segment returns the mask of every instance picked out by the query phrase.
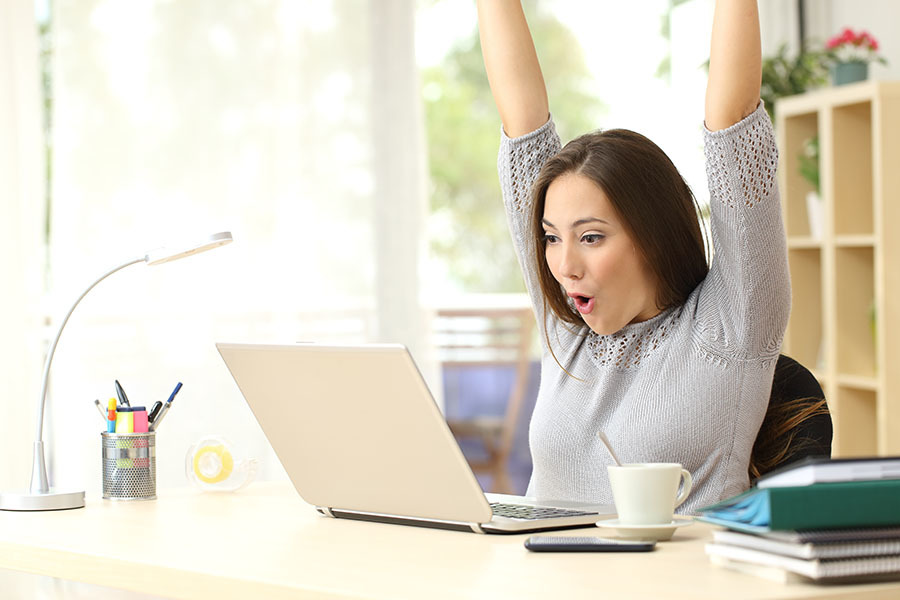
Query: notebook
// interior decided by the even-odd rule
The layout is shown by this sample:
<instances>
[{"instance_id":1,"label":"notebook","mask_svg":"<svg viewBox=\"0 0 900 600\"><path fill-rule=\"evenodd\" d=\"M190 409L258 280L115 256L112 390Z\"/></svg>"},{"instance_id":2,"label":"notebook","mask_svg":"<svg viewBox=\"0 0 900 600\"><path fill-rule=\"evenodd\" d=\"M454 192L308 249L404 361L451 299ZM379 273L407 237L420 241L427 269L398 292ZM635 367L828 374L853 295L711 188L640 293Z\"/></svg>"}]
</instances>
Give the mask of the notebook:
<instances>
[{"instance_id":1,"label":"notebook","mask_svg":"<svg viewBox=\"0 0 900 600\"><path fill-rule=\"evenodd\" d=\"M843 458L839 459L816 457L808 457L763 475L755 484L759 488L797 486L809 485L817 483L893 479L900 479L900 457Z\"/></svg>"},{"instance_id":2,"label":"notebook","mask_svg":"<svg viewBox=\"0 0 900 600\"><path fill-rule=\"evenodd\" d=\"M339 346L315 344L270 345L216 343L219 352L300 496L325 516L490 533L516 533L587 526L615 515L614 506L542 501L518 496L484 494L407 349L401 345L367 345Z\"/></svg>"},{"instance_id":3,"label":"notebook","mask_svg":"<svg viewBox=\"0 0 900 600\"><path fill-rule=\"evenodd\" d=\"M795 542L780 540L764 535L756 535L726 530L715 530L713 534L714 543L747 548L780 555L803 559L836 559L891 555L900 556L900 537L859 539L843 541L819 542ZM875 532L888 530L874 529Z\"/></svg>"},{"instance_id":4,"label":"notebook","mask_svg":"<svg viewBox=\"0 0 900 600\"><path fill-rule=\"evenodd\" d=\"M706 544L705 550L714 564L777 580L780 573L783 577L790 573L795 574L821 582L842 582L894 580L900 578L900 555L887 555L852 558L817 559L801 559L743 547L716 543Z\"/></svg>"}]
</instances>

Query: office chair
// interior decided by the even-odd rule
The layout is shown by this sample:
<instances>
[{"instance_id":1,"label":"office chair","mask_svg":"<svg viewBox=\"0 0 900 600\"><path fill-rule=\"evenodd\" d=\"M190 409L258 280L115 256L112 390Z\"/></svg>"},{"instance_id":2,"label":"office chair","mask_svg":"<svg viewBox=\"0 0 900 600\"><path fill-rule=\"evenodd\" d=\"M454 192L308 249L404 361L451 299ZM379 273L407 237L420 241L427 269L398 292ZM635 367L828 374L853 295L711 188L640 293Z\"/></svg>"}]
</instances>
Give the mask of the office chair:
<instances>
[{"instance_id":1,"label":"office chair","mask_svg":"<svg viewBox=\"0 0 900 600\"><path fill-rule=\"evenodd\" d=\"M477 439L483 449L484 458L467 457L471 468L477 474L491 475L490 491L498 493L515 493L509 474L509 460L513 447L519 418L529 383L531 358L530 352L535 319L530 305L513 308L475 308L439 309L436 315L439 322L435 329L445 380L469 377L469 383L480 376L491 377L490 371L512 371L512 383L509 389L499 389L499 403L504 405L499 414L457 414L448 398L447 422L457 440Z\"/></svg>"},{"instance_id":2,"label":"office chair","mask_svg":"<svg viewBox=\"0 0 900 600\"><path fill-rule=\"evenodd\" d=\"M776 364L768 409L751 453L750 476L751 483L766 473L806 457L830 457L833 433L833 425L822 388L812 373L797 361L785 355L780 355Z\"/></svg>"}]
</instances>

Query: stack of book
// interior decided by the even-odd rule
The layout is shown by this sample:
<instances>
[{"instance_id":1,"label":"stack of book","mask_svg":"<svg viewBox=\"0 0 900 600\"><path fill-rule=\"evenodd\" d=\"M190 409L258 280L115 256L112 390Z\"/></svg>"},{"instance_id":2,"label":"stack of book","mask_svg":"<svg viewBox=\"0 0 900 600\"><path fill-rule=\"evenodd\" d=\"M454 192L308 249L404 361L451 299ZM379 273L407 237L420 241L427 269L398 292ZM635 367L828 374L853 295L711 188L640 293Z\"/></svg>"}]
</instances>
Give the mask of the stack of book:
<instances>
[{"instance_id":1,"label":"stack of book","mask_svg":"<svg viewBox=\"0 0 900 600\"><path fill-rule=\"evenodd\" d=\"M825 582L841 582L900 579L900 457L865 459L811 459L802 461L761 478L753 488L735 497L701 509L700 520L724 526L725 530L715 531L706 551L714 563L738 570L782 581L804 579Z\"/></svg>"}]
</instances>

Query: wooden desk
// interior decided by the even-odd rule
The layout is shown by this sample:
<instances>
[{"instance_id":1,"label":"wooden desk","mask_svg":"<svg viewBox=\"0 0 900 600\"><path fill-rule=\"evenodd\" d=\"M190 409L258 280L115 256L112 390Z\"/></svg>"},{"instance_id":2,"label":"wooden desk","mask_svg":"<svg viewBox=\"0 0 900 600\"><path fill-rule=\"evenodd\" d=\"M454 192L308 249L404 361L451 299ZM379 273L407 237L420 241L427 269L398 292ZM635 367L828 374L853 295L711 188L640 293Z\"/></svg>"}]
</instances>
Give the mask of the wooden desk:
<instances>
[{"instance_id":1,"label":"wooden desk","mask_svg":"<svg viewBox=\"0 0 900 600\"><path fill-rule=\"evenodd\" d=\"M863 598L870 600L900 597L900 583L826 587L804 584L781 584L711 566L702 548L710 538L710 527L699 523L678 530L672 541L659 544L654 552L631 554L534 554L523 549L524 536L483 535L323 518L301 500L287 483L256 483L236 494L215 495L186 490L160 493L158 501L119 503L89 498L85 509L39 513L0 512L0 567L176 598L210 597L227 599L346 598L603 598ZM594 535L599 529L568 530L565 535Z\"/></svg>"}]
</instances>

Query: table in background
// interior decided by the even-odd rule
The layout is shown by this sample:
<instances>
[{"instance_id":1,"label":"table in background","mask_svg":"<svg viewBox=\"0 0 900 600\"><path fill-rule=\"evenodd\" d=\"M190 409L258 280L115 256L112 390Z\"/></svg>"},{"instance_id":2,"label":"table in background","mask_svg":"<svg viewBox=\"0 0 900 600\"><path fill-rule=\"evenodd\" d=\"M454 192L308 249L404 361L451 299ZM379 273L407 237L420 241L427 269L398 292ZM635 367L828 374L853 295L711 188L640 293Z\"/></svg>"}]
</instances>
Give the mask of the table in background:
<instances>
[{"instance_id":1,"label":"table in background","mask_svg":"<svg viewBox=\"0 0 900 600\"><path fill-rule=\"evenodd\" d=\"M672 541L660 543L652 553L534 554L523 549L524 535L487 535L323 518L299 498L289 483L256 483L235 494L204 494L191 490L161 491L156 502L112 502L89 497L85 509L37 513L0 512L0 567L175 598L393 598L598 598L782 598L864 598L868 600L900 597L900 583L818 587L811 584L782 584L712 566L702 548L710 538L710 526L699 523L678 530ZM584 529L560 532L564 535L596 535L600 530Z\"/></svg>"}]
</instances>

